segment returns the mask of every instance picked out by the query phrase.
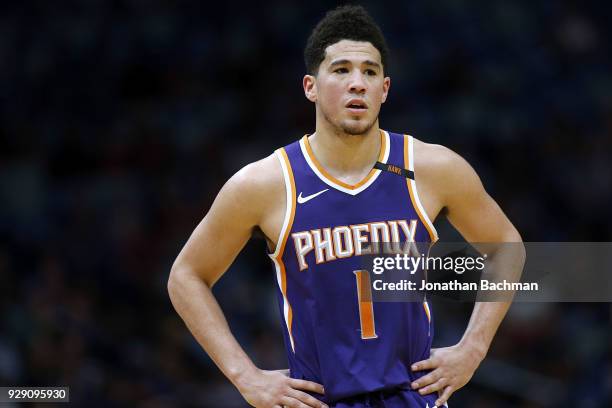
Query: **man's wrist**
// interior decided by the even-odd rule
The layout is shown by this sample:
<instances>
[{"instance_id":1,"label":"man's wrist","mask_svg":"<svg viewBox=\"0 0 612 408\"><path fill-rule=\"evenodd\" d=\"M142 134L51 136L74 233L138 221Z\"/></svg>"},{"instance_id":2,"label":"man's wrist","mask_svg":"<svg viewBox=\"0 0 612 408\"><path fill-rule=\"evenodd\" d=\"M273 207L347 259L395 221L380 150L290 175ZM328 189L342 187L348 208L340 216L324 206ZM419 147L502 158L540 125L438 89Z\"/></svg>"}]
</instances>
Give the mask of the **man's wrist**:
<instances>
[{"instance_id":1,"label":"man's wrist","mask_svg":"<svg viewBox=\"0 0 612 408\"><path fill-rule=\"evenodd\" d=\"M227 376L237 389L240 390L251 381L248 379L251 378L260 370L256 366L250 365L246 367L236 367L231 369L227 371Z\"/></svg>"},{"instance_id":2,"label":"man's wrist","mask_svg":"<svg viewBox=\"0 0 612 408\"><path fill-rule=\"evenodd\" d=\"M484 341L468 337L462 339L459 344L459 345L465 349L475 358L480 362L484 359L488 351L489 345Z\"/></svg>"}]
</instances>

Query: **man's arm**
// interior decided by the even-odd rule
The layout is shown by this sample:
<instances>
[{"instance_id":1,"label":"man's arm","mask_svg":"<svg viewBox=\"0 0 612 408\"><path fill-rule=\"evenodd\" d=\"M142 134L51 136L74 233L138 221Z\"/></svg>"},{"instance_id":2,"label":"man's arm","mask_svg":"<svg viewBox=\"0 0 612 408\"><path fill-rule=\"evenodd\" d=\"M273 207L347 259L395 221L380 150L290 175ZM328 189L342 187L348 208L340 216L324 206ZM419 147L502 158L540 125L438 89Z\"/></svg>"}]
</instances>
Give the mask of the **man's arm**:
<instances>
[{"instance_id":1,"label":"man's arm","mask_svg":"<svg viewBox=\"0 0 612 408\"><path fill-rule=\"evenodd\" d=\"M420 174L425 178L424 184L431 186L434 179L438 206L447 210L447 218L469 243L497 243L512 242L520 244L503 247L499 244L496 251L488 257L488 266L494 270L500 271L511 280L517 280L522 271L525 255L520 235L497 204L486 192L479 178L471 166L457 154L443 147L420 144L421 148L436 158L416 171L417 181ZM460 342L455 346L433 350L429 359L413 364L413 370L434 370L411 385L423 395L436 391L441 394L435 404L440 406L446 403L451 394L467 383L486 354L497 330L511 303L511 302L476 302L467 328Z\"/></svg>"},{"instance_id":2,"label":"man's arm","mask_svg":"<svg viewBox=\"0 0 612 408\"><path fill-rule=\"evenodd\" d=\"M228 324L211 290L212 285L222 276L249 239L254 228L266 223L270 236L274 230L276 214L284 214L284 208L285 190L281 167L276 157L272 156L247 166L233 176L220 191L208 213L196 228L173 264L168 283L168 290L173 305L199 343L229 380L234 384L248 402L255 407L324 407L325 405L301 390L323 393L323 387L316 383L290 378L278 371L267 371L258 369L240 346L230 331Z\"/></svg>"}]
</instances>

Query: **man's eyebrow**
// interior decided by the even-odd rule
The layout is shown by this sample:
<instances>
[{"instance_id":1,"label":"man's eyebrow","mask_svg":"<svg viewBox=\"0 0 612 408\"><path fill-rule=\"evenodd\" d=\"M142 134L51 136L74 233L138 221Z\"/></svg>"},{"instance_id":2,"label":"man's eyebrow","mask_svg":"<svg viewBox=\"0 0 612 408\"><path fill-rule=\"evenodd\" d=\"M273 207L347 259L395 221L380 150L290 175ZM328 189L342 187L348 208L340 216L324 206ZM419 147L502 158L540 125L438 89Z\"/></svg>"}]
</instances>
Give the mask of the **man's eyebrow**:
<instances>
[{"instance_id":1,"label":"man's eyebrow","mask_svg":"<svg viewBox=\"0 0 612 408\"><path fill-rule=\"evenodd\" d=\"M377 62L369 60L367 60L363 62L365 63L363 64L367 65L372 66L379 68L381 68L381 64L380 64Z\"/></svg>"},{"instance_id":2,"label":"man's eyebrow","mask_svg":"<svg viewBox=\"0 0 612 408\"><path fill-rule=\"evenodd\" d=\"M341 65L350 64L352 62L346 59L339 59L341 60L336 60L330 63L330 67ZM369 60L365 60L364 62L363 60L363 64L370 66L375 66L373 67L381 68L381 65L377 62Z\"/></svg>"},{"instance_id":3,"label":"man's eyebrow","mask_svg":"<svg viewBox=\"0 0 612 408\"><path fill-rule=\"evenodd\" d=\"M340 65L350 64L350 61L346 59L339 59L341 60L336 60L330 63L330 67Z\"/></svg>"}]
</instances>

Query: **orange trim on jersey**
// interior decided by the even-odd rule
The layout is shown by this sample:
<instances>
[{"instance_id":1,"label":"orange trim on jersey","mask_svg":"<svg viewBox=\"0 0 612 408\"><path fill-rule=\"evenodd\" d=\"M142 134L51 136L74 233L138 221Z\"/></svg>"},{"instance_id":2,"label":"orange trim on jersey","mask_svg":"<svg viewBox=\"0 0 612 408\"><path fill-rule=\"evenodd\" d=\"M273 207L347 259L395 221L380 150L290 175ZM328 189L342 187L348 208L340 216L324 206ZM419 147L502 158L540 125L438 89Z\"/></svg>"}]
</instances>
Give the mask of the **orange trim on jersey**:
<instances>
[{"instance_id":1,"label":"orange trim on jersey","mask_svg":"<svg viewBox=\"0 0 612 408\"><path fill-rule=\"evenodd\" d=\"M353 190L358 188L368 182L379 170L373 168L366 177L356 184L351 185L340 180L331 175L318 161L313 152L308 139L307 134L303 138L307 153L312 162L319 172L332 182L341 186L342 187ZM383 131L380 129L381 141L381 145L378 160L382 162L387 148L386 143L386 138Z\"/></svg>"},{"instance_id":2,"label":"orange trim on jersey","mask_svg":"<svg viewBox=\"0 0 612 408\"><path fill-rule=\"evenodd\" d=\"M428 305L426 301L423 302L423 307L425 311L425 313L427 317L429 322L431 323L431 316L430 311Z\"/></svg>"},{"instance_id":3,"label":"orange trim on jersey","mask_svg":"<svg viewBox=\"0 0 612 408\"><path fill-rule=\"evenodd\" d=\"M284 148L280 148L279 151L287 169L287 172L289 176L290 185L290 189L292 197L292 203L287 202L286 205L291 205L291 210L290 217L283 235L277 243L276 248L274 252L275 256L275 259L281 259L288 239L289 233L293 224L295 215L296 189L292 168L286 152Z\"/></svg>"},{"instance_id":4,"label":"orange trim on jersey","mask_svg":"<svg viewBox=\"0 0 612 408\"><path fill-rule=\"evenodd\" d=\"M288 311L288 319L287 323L289 335L292 339L292 309L287 294L287 282L286 269L282 258L286 245L294 220L295 215L296 189L292 168L286 152L284 148L279 149L279 150L286 167L289 177L292 200L291 204L287 201L286 205L291 205L291 213L283 235L281 238L280 242L277 242L277 247L278 251L275 251L275 256L272 257L279 264L281 273L281 290L286 301L287 301Z\"/></svg>"},{"instance_id":5,"label":"orange trim on jersey","mask_svg":"<svg viewBox=\"0 0 612 408\"><path fill-rule=\"evenodd\" d=\"M373 339L378 337L376 333L375 327L373 306L372 299L369 272L362 270L354 271L357 281L358 303L360 322L362 332L361 335L362 339Z\"/></svg>"},{"instance_id":6,"label":"orange trim on jersey","mask_svg":"<svg viewBox=\"0 0 612 408\"><path fill-rule=\"evenodd\" d=\"M418 215L421 222L429 233L430 239L432 243L437 240L435 232L431 230L428 224L427 219L421 212L416 202L415 198L415 194L413 190L412 181L414 181L416 187L416 180L412 180L406 177L406 182L408 189L412 205ZM406 169L410 169L409 160L409 140L407 135L404 135L404 166ZM415 176L416 179L416 172L414 172Z\"/></svg>"}]
</instances>

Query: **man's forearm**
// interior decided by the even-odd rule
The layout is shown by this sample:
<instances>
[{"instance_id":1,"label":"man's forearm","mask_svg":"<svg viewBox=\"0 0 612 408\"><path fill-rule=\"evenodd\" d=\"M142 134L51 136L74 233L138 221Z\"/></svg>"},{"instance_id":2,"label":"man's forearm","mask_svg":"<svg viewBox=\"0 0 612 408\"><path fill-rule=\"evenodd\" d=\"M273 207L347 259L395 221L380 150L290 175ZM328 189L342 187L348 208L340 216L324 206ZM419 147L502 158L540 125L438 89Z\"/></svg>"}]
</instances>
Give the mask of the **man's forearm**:
<instances>
[{"instance_id":1,"label":"man's forearm","mask_svg":"<svg viewBox=\"0 0 612 408\"><path fill-rule=\"evenodd\" d=\"M190 270L177 267L172 270L168 284L168 290L173 305L195 338L229 380L237 386L241 375L257 369L231 333L227 322L219 305L208 286L203 280Z\"/></svg>"},{"instance_id":2,"label":"man's forearm","mask_svg":"<svg viewBox=\"0 0 612 408\"><path fill-rule=\"evenodd\" d=\"M498 301L476 301L468 326L460 343L471 348L483 358L486 354L497 330L512 303L513 292L506 291L502 294L494 295ZM525 251L522 242L508 242L500 244L499 248L489 258L487 273L492 275L494 281L504 279L511 282L519 282L525 261ZM482 297L490 300L491 296L486 295ZM484 247L491 247L485 244Z\"/></svg>"},{"instance_id":3,"label":"man's forearm","mask_svg":"<svg viewBox=\"0 0 612 408\"><path fill-rule=\"evenodd\" d=\"M512 302L477 302L474 307L468 326L459 344L471 348L481 360L485 357L495 334L509 307Z\"/></svg>"}]
</instances>

